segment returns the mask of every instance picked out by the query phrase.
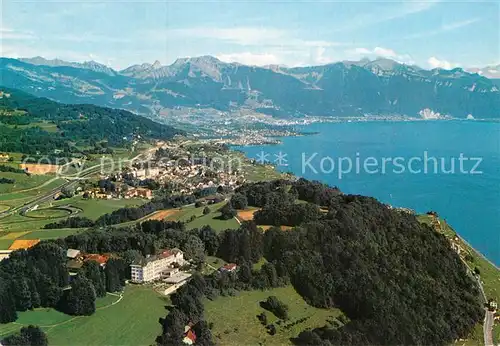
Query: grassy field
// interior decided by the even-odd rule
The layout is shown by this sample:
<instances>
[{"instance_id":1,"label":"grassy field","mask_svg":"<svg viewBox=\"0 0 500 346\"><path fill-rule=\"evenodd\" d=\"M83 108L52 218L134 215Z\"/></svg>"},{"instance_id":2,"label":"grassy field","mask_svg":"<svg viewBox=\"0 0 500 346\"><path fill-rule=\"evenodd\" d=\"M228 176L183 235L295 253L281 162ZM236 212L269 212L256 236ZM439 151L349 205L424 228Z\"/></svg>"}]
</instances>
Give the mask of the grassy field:
<instances>
[{"instance_id":1,"label":"grassy field","mask_svg":"<svg viewBox=\"0 0 500 346\"><path fill-rule=\"evenodd\" d=\"M204 275L208 275L219 269L220 267L224 266L227 262L220 258L213 256L206 256L203 269L202 272Z\"/></svg>"},{"instance_id":2,"label":"grassy field","mask_svg":"<svg viewBox=\"0 0 500 346\"><path fill-rule=\"evenodd\" d=\"M80 316L74 317L66 315L52 309L39 309L35 311L21 312L18 319L15 323L0 325L0 337L7 335L18 330L24 325L35 324L41 326L48 336L50 345L152 345L155 339L161 332L161 327L157 320L167 314L165 307L169 302L168 298L159 295L151 289L143 286L127 286L122 300L114 305L109 305L116 301L119 297L109 295L105 298L101 298L96 302L97 312L91 316Z\"/></svg>"},{"instance_id":3,"label":"grassy field","mask_svg":"<svg viewBox=\"0 0 500 346\"><path fill-rule=\"evenodd\" d=\"M43 209L39 209L28 212L26 214L27 217L35 218L39 218L43 219L48 218L61 218L69 216L71 213L71 211L65 209L53 208L45 208Z\"/></svg>"},{"instance_id":4,"label":"grassy field","mask_svg":"<svg viewBox=\"0 0 500 346\"><path fill-rule=\"evenodd\" d=\"M32 231L42 229L46 224L60 220L61 219L49 219L30 217L26 217L18 214L14 214L0 219L0 231L10 232L17 232ZM4 233L0 232L0 235Z\"/></svg>"},{"instance_id":5,"label":"grassy field","mask_svg":"<svg viewBox=\"0 0 500 346\"><path fill-rule=\"evenodd\" d=\"M212 332L217 344L224 345L291 345L290 338L295 337L302 331L308 328L322 327L342 313L338 310L331 310L319 309L309 306L295 291L292 286L263 291L250 291L238 292L234 297L219 297L212 301L205 301L205 315L207 321L213 323ZM284 324L296 321L301 318L308 318L304 321L288 329L283 328L283 324L279 325L275 323L278 319L271 313L266 311L268 323L273 323L277 328L277 334L272 336L267 333L265 327L261 325L256 316L266 310L260 307L259 302L265 300L269 295L274 295L289 306L289 320Z\"/></svg>"},{"instance_id":6,"label":"grassy field","mask_svg":"<svg viewBox=\"0 0 500 346\"><path fill-rule=\"evenodd\" d=\"M12 184L0 184L0 194L10 193L24 190L34 188L44 183L49 180L55 177L52 175L32 175L28 176L27 174L21 173L5 172L1 173L2 178L14 179L16 183Z\"/></svg>"},{"instance_id":7,"label":"grassy field","mask_svg":"<svg viewBox=\"0 0 500 346\"><path fill-rule=\"evenodd\" d=\"M42 228L47 224L58 221L69 215L69 212L53 208L45 208L30 212L27 216L16 214L0 219L0 240L6 235L10 233L19 234L19 239L50 239L64 237L81 231L81 229L62 229L46 230ZM45 205L47 207L51 206L54 207L66 205L70 205L75 209L81 209L82 211L76 215L87 217L95 220L100 216L126 206L135 206L145 203L145 200L136 199L124 200L126 199L106 200L86 200L79 196L52 202ZM2 245L0 242L0 250Z\"/></svg>"},{"instance_id":8,"label":"grassy field","mask_svg":"<svg viewBox=\"0 0 500 346\"><path fill-rule=\"evenodd\" d=\"M38 127L45 131L49 132L50 133L54 133L58 132L57 125L54 123L43 121L39 122L35 122L25 125L7 125L10 127L16 127L19 129L31 128Z\"/></svg>"},{"instance_id":9,"label":"grassy field","mask_svg":"<svg viewBox=\"0 0 500 346\"><path fill-rule=\"evenodd\" d=\"M52 206L70 205L83 211L77 215L86 217L94 220L103 215L124 207L130 207L142 205L148 200L136 199L84 199L79 195L71 198L53 202Z\"/></svg>"},{"instance_id":10,"label":"grassy field","mask_svg":"<svg viewBox=\"0 0 500 346\"><path fill-rule=\"evenodd\" d=\"M13 242L13 240L9 239L0 239L0 250L7 250Z\"/></svg>"},{"instance_id":11,"label":"grassy field","mask_svg":"<svg viewBox=\"0 0 500 346\"><path fill-rule=\"evenodd\" d=\"M204 207L196 208L193 206L186 207L181 210L177 213L167 218L167 220L180 221L187 222L186 227L189 229L200 228L206 225L210 225L214 230L218 231L222 231L228 229L237 229L239 226L238 222L234 219L224 220L218 219L221 214L218 210L227 202L220 202L220 203L209 205L211 211L208 215L203 215L203 211ZM192 216L196 217L193 221L189 221Z\"/></svg>"},{"instance_id":12,"label":"grassy field","mask_svg":"<svg viewBox=\"0 0 500 346\"><path fill-rule=\"evenodd\" d=\"M237 162L241 162L241 171L243 171L246 179L251 182L261 181L265 181L283 178L284 177L283 173L279 172L273 165L269 164L265 165L252 163L245 155L245 154L239 151L232 151L230 154L233 159Z\"/></svg>"},{"instance_id":13,"label":"grassy field","mask_svg":"<svg viewBox=\"0 0 500 346\"><path fill-rule=\"evenodd\" d=\"M28 187L28 185L22 186L22 189L10 192L0 192L0 201L2 205L17 206L21 205L26 202L27 202L38 195L52 190L63 184L66 181L62 179L56 179L53 181L47 182L55 177L48 175L40 175L38 176L31 176L34 177L43 177L42 183L36 186L32 187Z\"/></svg>"},{"instance_id":14,"label":"grassy field","mask_svg":"<svg viewBox=\"0 0 500 346\"><path fill-rule=\"evenodd\" d=\"M68 236L72 234L75 234L82 231L82 229L76 228L67 228L63 229L44 229L32 231L26 234L19 237L18 239L52 239L63 238Z\"/></svg>"}]
</instances>

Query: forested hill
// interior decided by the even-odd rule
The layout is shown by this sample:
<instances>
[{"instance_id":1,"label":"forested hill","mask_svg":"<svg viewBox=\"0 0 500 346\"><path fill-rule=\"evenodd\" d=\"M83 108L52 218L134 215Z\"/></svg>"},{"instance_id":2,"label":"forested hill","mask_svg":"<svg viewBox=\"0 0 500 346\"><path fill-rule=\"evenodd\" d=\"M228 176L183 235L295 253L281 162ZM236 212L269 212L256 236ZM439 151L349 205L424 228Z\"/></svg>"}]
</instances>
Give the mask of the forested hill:
<instances>
[{"instance_id":1,"label":"forested hill","mask_svg":"<svg viewBox=\"0 0 500 346\"><path fill-rule=\"evenodd\" d=\"M373 198L340 194L338 190L302 179L291 184L284 182L261 183L242 187L239 192L248 198L248 204L263 208L253 216L257 224L288 225L297 227L292 231L284 232L279 228L272 228L264 234L263 243L264 257L287 275L295 288L310 305L322 308L339 307L351 321L337 330L327 327L301 333L295 342L300 345L442 345L467 336L476 323L483 318L478 287L474 280L468 276L466 268L445 237L417 220L415 216L391 209ZM294 197L310 203L306 204L293 203ZM319 207L328 208L328 213L322 212Z\"/></svg>"},{"instance_id":2,"label":"forested hill","mask_svg":"<svg viewBox=\"0 0 500 346\"><path fill-rule=\"evenodd\" d=\"M63 104L44 98L39 98L21 91L0 86L0 151L31 153L49 153L56 149L66 152L75 150L76 146L91 146L99 142L106 141L108 146L124 146L136 139L169 139L178 134L183 134L183 132L166 125L160 124L141 116L136 115L126 110L114 109L87 104Z\"/></svg>"}]
</instances>

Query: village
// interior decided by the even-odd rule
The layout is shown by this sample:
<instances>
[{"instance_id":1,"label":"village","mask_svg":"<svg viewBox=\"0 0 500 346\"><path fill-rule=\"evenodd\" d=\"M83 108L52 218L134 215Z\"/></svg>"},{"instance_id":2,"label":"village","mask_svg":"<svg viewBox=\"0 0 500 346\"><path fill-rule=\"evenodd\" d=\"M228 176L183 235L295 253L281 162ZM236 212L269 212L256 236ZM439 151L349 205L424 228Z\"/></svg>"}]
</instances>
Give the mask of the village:
<instances>
[{"instance_id":1,"label":"village","mask_svg":"<svg viewBox=\"0 0 500 346\"><path fill-rule=\"evenodd\" d=\"M76 189L76 193L80 193L86 198L108 199L117 198L136 198L153 199L154 191L162 188L168 189L170 194L190 194L196 191L210 188L232 190L246 182L245 177L241 170L241 163L232 156L226 156L227 152L221 149L220 145L192 146L172 142L158 147L154 153L148 155L142 160L133 161L130 165L120 165L118 173L114 169L108 173L101 173L96 184L92 186L83 181Z\"/></svg>"}]
</instances>

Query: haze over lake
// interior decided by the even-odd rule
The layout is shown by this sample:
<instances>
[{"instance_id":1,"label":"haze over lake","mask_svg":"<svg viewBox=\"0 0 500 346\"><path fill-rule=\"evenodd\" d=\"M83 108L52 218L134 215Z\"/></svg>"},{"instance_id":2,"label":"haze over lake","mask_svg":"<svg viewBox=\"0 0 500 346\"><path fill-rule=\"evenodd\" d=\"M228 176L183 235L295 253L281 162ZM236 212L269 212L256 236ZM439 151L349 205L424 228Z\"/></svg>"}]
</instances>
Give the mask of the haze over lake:
<instances>
[{"instance_id":1,"label":"haze over lake","mask_svg":"<svg viewBox=\"0 0 500 346\"><path fill-rule=\"evenodd\" d=\"M263 153L267 160L277 165L279 170L292 172L296 175L338 186L343 192L371 196L394 206L411 208L422 214L433 209L449 222L455 230L494 263L500 265L500 123L465 121L418 121L414 122L374 122L324 123L305 126L299 130L319 132L315 135L282 138L282 145L238 147L251 158L260 159Z\"/></svg>"}]
</instances>

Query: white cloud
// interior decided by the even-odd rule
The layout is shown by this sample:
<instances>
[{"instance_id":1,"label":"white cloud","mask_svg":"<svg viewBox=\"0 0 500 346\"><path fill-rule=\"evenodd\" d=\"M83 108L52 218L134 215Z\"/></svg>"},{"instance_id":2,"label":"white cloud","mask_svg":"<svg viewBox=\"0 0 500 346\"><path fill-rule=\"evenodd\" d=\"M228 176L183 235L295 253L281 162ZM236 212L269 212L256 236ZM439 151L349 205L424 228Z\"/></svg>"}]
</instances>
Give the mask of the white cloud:
<instances>
[{"instance_id":1,"label":"white cloud","mask_svg":"<svg viewBox=\"0 0 500 346\"><path fill-rule=\"evenodd\" d=\"M325 55L326 51L326 47L320 46L314 49L311 54L311 58L310 60L312 64L316 64L319 65L331 63L335 60L334 59L330 57Z\"/></svg>"},{"instance_id":2,"label":"white cloud","mask_svg":"<svg viewBox=\"0 0 500 346\"><path fill-rule=\"evenodd\" d=\"M441 0L415 1L411 0L406 2L399 6L384 10L377 13L361 14L352 19L334 31L347 31L371 26L377 24L398 19L403 18L409 15L416 14L430 9L436 5Z\"/></svg>"},{"instance_id":3,"label":"white cloud","mask_svg":"<svg viewBox=\"0 0 500 346\"><path fill-rule=\"evenodd\" d=\"M376 47L372 49L362 47L360 48L356 48L355 47L354 52L360 55L374 55L379 57L390 58L395 58L398 56L394 50L387 48L380 47Z\"/></svg>"},{"instance_id":4,"label":"white cloud","mask_svg":"<svg viewBox=\"0 0 500 346\"><path fill-rule=\"evenodd\" d=\"M399 54L392 49L388 48L380 47L376 47L372 49L364 48L365 47L360 47L348 52L349 55L354 58L367 57L371 58L378 57L386 58L394 60L401 63L408 64L414 64L414 62L410 55L406 54Z\"/></svg>"},{"instance_id":5,"label":"white cloud","mask_svg":"<svg viewBox=\"0 0 500 346\"><path fill-rule=\"evenodd\" d=\"M380 47L375 47L373 51L374 53L375 54L382 57L391 58L395 58L398 56L394 50L386 48Z\"/></svg>"},{"instance_id":6,"label":"white cloud","mask_svg":"<svg viewBox=\"0 0 500 346\"><path fill-rule=\"evenodd\" d=\"M432 68L439 68L449 70L454 68L459 67L459 64L450 62L446 60L441 60L435 57L430 57L427 61L428 65Z\"/></svg>"},{"instance_id":7,"label":"white cloud","mask_svg":"<svg viewBox=\"0 0 500 346\"><path fill-rule=\"evenodd\" d=\"M249 46L268 47L272 47L284 49L302 49L305 47L332 47L346 45L346 43L321 40L298 38L292 32L271 27L191 27L193 28L171 29L164 31L157 31L143 35L158 40L181 38L198 39L208 39L217 40L225 43L248 47Z\"/></svg>"},{"instance_id":8,"label":"white cloud","mask_svg":"<svg viewBox=\"0 0 500 346\"><path fill-rule=\"evenodd\" d=\"M180 29L169 29L165 31L157 31L143 36L152 38L154 40L175 40L180 39L185 42L192 41L191 45L196 47L198 39L217 41L209 44L221 53L214 54L224 61L237 62L244 64L260 65L277 64L285 64L289 66L326 64L332 61L331 55L334 47L349 45L345 43L298 37L294 31L287 31L271 27L255 27L196 27ZM228 48L234 53L226 53Z\"/></svg>"},{"instance_id":9,"label":"white cloud","mask_svg":"<svg viewBox=\"0 0 500 346\"><path fill-rule=\"evenodd\" d=\"M239 27L227 28L205 27L192 27L194 28L174 29L168 30L166 35L167 39L171 37L184 37L221 40L240 45L264 45L270 42L275 42L285 37L286 33L285 31L273 28L255 27ZM161 39L165 38L164 34L160 32Z\"/></svg>"},{"instance_id":10,"label":"white cloud","mask_svg":"<svg viewBox=\"0 0 500 346\"><path fill-rule=\"evenodd\" d=\"M84 32L77 34L63 33L56 35L35 35L33 32L29 31L18 30L6 27L0 27L0 40L29 40L34 39L48 41L59 41L78 42L112 42L123 43L130 42L130 39L125 37L115 37L92 33L93 32Z\"/></svg>"},{"instance_id":11,"label":"white cloud","mask_svg":"<svg viewBox=\"0 0 500 346\"><path fill-rule=\"evenodd\" d=\"M479 18L473 18L465 20L446 24L442 24L439 28L425 31L409 35L402 38L403 40L420 38L424 38L432 36L451 31L464 27L468 26L477 22L481 19Z\"/></svg>"},{"instance_id":12,"label":"white cloud","mask_svg":"<svg viewBox=\"0 0 500 346\"><path fill-rule=\"evenodd\" d=\"M221 54L216 56L219 60L226 62L237 62L245 65L264 66L264 65L279 64L283 62L274 54L265 53L257 54L249 52L244 52L240 53Z\"/></svg>"},{"instance_id":13,"label":"white cloud","mask_svg":"<svg viewBox=\"0 0 500 346\"><path fill-rule=\"evenodd\" d=\"M5 27L0 27L0 40L25 40L32 39L35 37L32 32L15 30L14 29Z\"/></svg>"},{"instance_id":14,"label":"white cloud","mask_svg":"<svg viewBox=\"0 0 500 346\"><path fill-rule=\"evenodd\" d=\"M123 37L115 37L97 34L91 33L82 33L78 35L74 34L66 34L54 36L40 37L46 40L53 41L58 41L81 42L95 42L99 43L101 42L112 43L114 42L119 43L123 43L130 42L130 39Z\"/></svg>"},{"instance_id":15,"label":"white cloud","mask_svg":"<svg viewBox=\"0 0 500 346\"><path fill-rule=\"evenodd\" d=\"M445 31L448 31L453 30L467 26L468 26L477 22L481 19L479 18L472 18L470 19L469 19L452 23L442 25L442 29Z\"/></svg>"}]
</instances>

